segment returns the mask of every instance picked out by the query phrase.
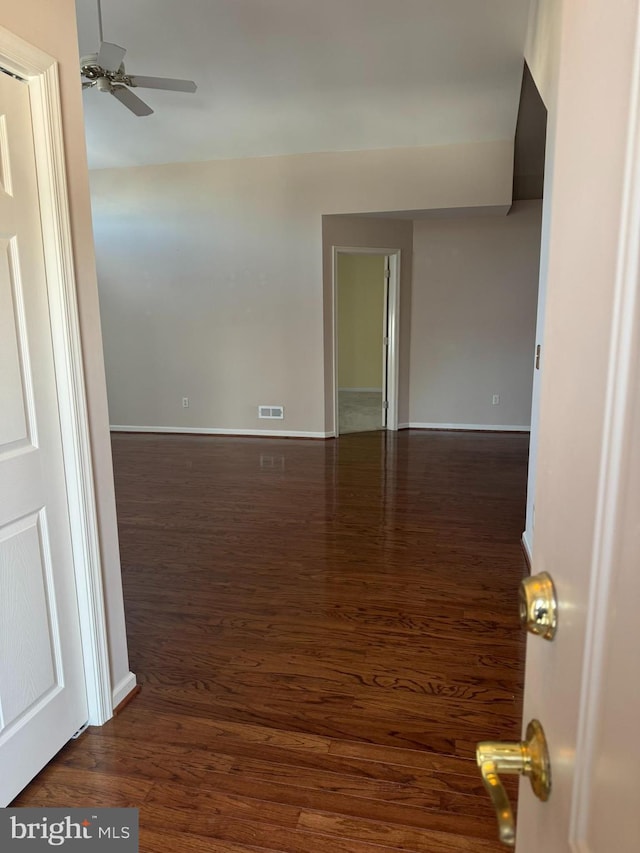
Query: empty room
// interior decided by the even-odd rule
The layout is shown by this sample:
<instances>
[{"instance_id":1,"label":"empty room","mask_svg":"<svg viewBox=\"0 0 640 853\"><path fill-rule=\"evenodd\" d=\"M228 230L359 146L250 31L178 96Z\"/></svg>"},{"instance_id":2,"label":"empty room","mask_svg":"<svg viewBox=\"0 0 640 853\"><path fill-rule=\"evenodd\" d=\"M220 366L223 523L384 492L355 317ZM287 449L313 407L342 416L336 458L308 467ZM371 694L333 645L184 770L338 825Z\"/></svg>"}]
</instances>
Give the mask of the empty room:
<instances>
[{"instance_id":1,"label":"empty room","mask_svg":"<svg viewBox=\"0 0 640 853\"><path fill-rule=\"evenodd\" d=\"M166 0L26 0L4 10L0 33L0 204L4 236L0 442L0 798L0 847L10 850L25 838L72 845L96 840L122 850L230 853L473 853L632 849L635 819L619 817L639 772L623 746L640 700L626 664L639 581L632 569L638 534L637 232L637 1L615 8L549 0ZM620 766L615 785L604 769Z\"/></svg>"}]
</instances>

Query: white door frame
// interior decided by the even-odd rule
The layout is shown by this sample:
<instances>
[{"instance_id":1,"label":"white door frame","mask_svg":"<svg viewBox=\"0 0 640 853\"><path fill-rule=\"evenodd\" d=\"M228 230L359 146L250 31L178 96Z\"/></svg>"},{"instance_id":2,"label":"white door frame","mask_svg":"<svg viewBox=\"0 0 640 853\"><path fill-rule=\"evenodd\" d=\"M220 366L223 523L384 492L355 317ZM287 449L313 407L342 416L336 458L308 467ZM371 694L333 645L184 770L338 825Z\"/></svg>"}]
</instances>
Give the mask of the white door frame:
<instances>
[{"instance_id":1,"label":"white door frame","mask_svg":"<svg viewBox=\"0 0 640 853\"><path fill-rule=\"evenodd\" d=\"M113 708L99 535L76 289L66 176L58 66L54 59L0 26L0 67L27 83L30 93L47 286L70 523L90 725L101 725L112 716Z\"/></svg>"},{"instance_id":2,"label":"white door frame","mask_svg":"<svg viewBox=\"0 0 640 853\"><path fill-rule=\"evenodd\" d=\"M339 437L338 408L338 332L337 327L338 319L337 298L338 276L338 255L343 254L359 254L380 255L388 257L390 274L388 285L389 289L388 306L388 331L389 340L388 351L387 396L388 404L386 429L396 431L398 427L399 348L400 320L400 276L401 250L395 248L344 247L333 245L332 250L332 262L333 364L334 422L333 435Z\"/></svg>"}]
</instances>

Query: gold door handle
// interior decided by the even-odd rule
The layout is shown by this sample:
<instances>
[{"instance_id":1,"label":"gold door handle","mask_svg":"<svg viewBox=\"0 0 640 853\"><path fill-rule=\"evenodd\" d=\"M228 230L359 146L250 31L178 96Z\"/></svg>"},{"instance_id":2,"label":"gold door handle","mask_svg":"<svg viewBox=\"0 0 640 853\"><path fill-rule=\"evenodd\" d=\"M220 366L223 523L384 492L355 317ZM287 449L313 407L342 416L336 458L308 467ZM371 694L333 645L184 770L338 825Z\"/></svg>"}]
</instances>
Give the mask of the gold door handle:
<instances>
[{"instance_id":1,"label":"gold door handle","mask_svg":"<svg viewBox=\"0 0 640 853\"><path fill-rule=\"evenodd\" d=\"M500 841L512 847L515 843L515 824L510 803L499 774L520 774L529 777L534 794L542 801L548 800L551 788L551 774L547 743L541 724L535 719L528 724L525 741L517 742L482 742L478 744L476 752L477 763L480 768L484 785L489 794L497 815Z\"/></svg>"}]
</instances>

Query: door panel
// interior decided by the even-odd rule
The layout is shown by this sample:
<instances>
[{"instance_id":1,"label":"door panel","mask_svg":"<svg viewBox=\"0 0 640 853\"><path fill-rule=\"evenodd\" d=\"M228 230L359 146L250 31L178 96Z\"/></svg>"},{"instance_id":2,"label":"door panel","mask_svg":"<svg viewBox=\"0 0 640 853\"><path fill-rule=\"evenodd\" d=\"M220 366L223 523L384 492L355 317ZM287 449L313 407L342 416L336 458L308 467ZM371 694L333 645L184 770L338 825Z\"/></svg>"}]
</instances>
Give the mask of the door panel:
<instances>
[{"instance_id":1,"label":"door panel","mask_svg":"<svg viewBox=\"0 0 640 853\"><path fill-rule=\"evenodd\" d=\"M23 340L18 340L20 332L25 327L23 310L18 314L13 295L16 290L15 276L13 274L10 250L13 242L13 251L17 254L17 247L13 241L2 239L0 243L0 378L3 397L0 413L0 454L4 454L12 449L12 445L29 439L25 404L30 397L23 383L23 377L29 373L23 366L25 349Z\"/></svg>"},{"instance_id":2,"label":"door panel","mask_svg":"<svg viewBox=\"0 0 640 853\"><path fill-rule=\"evenodd\" d=\"M47 542L45 510L5 526L0 533L0 587L3 593L0 603L0 683L2 687L0 714L3 731L8 735L12 726L37 703L47 699L54 690L60 689L59 633L55 616L51 609L47 592L51 587L50 551ZM25 632L25 624L30 627Z\"/></svg>"},{"instance_id":3,"label":"door panel","mask_svg":"<svg viewBox=\"0 0 640 853\"><path fill-rule=\"evenodd\" d=\"M0 594L0 765L7 770L0 775L0 806L11 800L87 719L86 698L55 373L45 271L28 85L0 72L0 354Z\"/></svg>"},{"instance_id":4,"label":"door panel","mask_svg":"<svg viewBox=\"0 0 640 853\"><path fill-rule=\"evenodd\" d=\"M628 509L637 523L639 505L626 506L620 484L625 408L639 391L624 381L633 352L627 339L624 355L621 348L629 313L623 309L625 286L635 300L638 288L635 265L640 197L638 191L637 154L638 0L613 5L607 0L565 0L563 10L557 121L550 151L552 166L549 260L545 337L545 371L542 377L533 572L549 572L555 581L559 603L557 636L551 643L530 635L528 644L523 728L532 717L543 723L551 755L552 793L547 803L536 800L526 779L520 785L517 845L518 853L581 851L588 853L630 853L640 836L639 810L622 807L629 795L640 787L640 763L633 724L640 716L639 692L626 682L637 682L636 650L640 641L637 618L628 622L621 667L614 669L602 664L616 639L616 614L638 596L637 551L635 578L612 556L633 529L622 522ZM623 774L621 749L606 752L608 718L612 722L608 734L625 741L634 757ZM636 431L627 435L632 447L640 440ZM625 702L625 713L608 714Z\"/></svg>"}]
</instances>

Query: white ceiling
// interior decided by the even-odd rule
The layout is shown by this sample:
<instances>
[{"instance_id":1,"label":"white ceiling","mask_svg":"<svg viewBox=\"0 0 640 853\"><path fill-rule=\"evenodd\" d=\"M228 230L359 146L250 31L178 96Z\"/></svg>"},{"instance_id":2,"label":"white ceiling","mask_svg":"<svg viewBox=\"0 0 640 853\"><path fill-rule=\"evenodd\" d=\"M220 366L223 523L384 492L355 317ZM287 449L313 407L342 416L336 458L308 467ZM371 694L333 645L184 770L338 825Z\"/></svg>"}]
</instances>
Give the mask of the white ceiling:
<instances>
[{"instance_id":1,"label":"white ceiling","mask_svg":"<svg viewBox=\"0 0 640 853\"><path fill-rule=\"evenodd\" d=\"M429 145L510 138L514 135L522 71L522 57L529 0L102 0L104 39L127 47L126 68L132 74L191 78L199 84L196 95L137 89L137 93L156 111L152 116L137 118L113 98L92 89L83 92L90 168L100 168L169 162L313 152ZM98 40L96 0L77 0L80 55L97 51Z\"/></svg>"}]
</instances>

